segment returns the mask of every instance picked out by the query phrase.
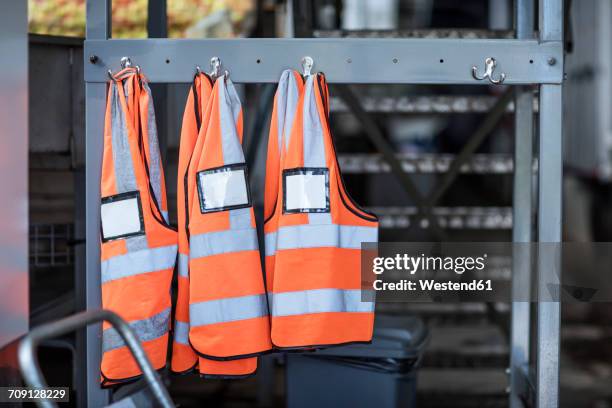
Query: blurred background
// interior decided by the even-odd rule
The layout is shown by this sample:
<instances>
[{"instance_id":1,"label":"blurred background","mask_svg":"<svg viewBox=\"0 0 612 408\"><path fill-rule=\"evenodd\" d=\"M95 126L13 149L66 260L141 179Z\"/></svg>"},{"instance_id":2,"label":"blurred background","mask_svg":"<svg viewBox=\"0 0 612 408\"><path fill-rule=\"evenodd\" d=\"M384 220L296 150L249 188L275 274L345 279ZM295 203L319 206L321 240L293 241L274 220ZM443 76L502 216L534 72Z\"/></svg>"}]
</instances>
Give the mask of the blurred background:
<instances>
[{"instance_id":1,"label":"blurred background","mask_svg":"<svg viewBox=\"0 0 612 408\"><path fill-rule=\"evenodd\" d=\"M347 188L356 201L380 215L382 241L510 241L512 237L512 187L514 136L514 104L499 102L510 88L499 86L359 85L352 88L367 116L355 115L349 102L337 96L333 84L330 89L333 132ZM257 377L239 381L204 381L195 375L165 376L173 397L182 406L301 406L298 400L321 389L304 386L303 375L316 372L339 393L343 384L365 384L371 397L386 392L397 394L387 406L453 407L507 407L509 344L509 304L460 303L454 304L385 303L377 305L377 316L403 322L404 332L386 337L389 355L308 357L275 355L263 358ZM76 312L79 292L74 280L83 271L84 121L83 40L85 29L85 0L29 0L29 89L37 94L29 99L29 213L30 323L32 327ZM148 0L116 0L112 1L113 38L164 36L175 38L250 37L286 37L514 38L513 0L317 0L310 1L240 0L166 0L167 28L148 25ZM564 93L564 241L612 241L612 4L608 0L565 1L566 86ZM561 371L561 407L612 407L612 308L607 304L571 304L563 307ZM273 84L241 86L245 117L245 147L255 187L262 185ZM180 125L188 84L169 84L153 88L168 184L169 203L175 205L177 153ZM52 386L76 383L74 338L68 337L40 349L41 366ZM449 185L429 209L432 218L424 218L414 197L408 194L372 141L373 134L383 137L394 150L406 172L424 197L443 182ZM142 388L138 383L121 388L118 395ZM454 171L450 163L460 155L463 164ZM253 190L260 210L264 192ZM533 89L533 105L537 116L537 88ZM603 279L610 279L612 271L599 271ZM474 153L464 154L467 145L474 147Z\"/></svg>"}]
</instances>

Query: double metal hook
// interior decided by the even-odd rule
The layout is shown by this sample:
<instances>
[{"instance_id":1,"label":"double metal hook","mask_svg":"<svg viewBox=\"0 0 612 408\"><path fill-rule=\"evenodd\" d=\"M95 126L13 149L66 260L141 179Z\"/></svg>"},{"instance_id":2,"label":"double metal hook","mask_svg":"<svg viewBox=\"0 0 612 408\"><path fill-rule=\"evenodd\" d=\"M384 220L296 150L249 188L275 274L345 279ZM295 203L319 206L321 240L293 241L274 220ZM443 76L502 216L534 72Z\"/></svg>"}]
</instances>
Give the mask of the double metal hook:
<instances>
[{"instance_id":1,"label":"double metal hook","mask_svg":"<svg viewBox=\"0 0 612 408\"><path fill-rule=\"evenodd\" d=\"M220 58L215 56L211 58L210 63L211 71L209 75L211 78L215 79L222 75L224 75L226 79L229 78L229 71L225 69L223 73L221 73L221 62ZM202 71L199 65L196 65L196 71L199 75Z\"/></svg>"},{"instance_id":2,"label":"double metal hook","mask_svg":"<svg viewBox=\"0 0 612 408\"><path fill-rule=\"evenodd\" d=\"M210 63L211 71L210 76L214 78L218 77L220 74L221 66L221 62L220 58L215 56L211 58Z\"/></svg>"},{"instance_id":3,"label":"double metal hook","mask_svg":"<svg viewBox=\"0 0 612 408\"><path fill-rule=\"evenodd\" d=\"M304 77L309 76L312 74L312 69L314 65L314 61L312 57L308 56L306 56L302 58L301 62L302 66L303 74Z\"/></svg>"},{"instance_id":4,"label":"double metal hook","mask_svg":"<svg viewBox=\"0 0 612 408\"><path fill-rule=\"evenodd\" d=\"M479 80L483 80L488 78L489 82L493 84L502 84L507 76L504 72L500 73L498 78L494 78L493 75L497 64L495 59L491 57L485 58L485 70L482 76L478 74L478 68L475 66L472 67L472 75L474 79Z\"/></svg>"},{"instance_id":5,"label":"double metal hook","mask_svg":"<svg viewBox=\"0 0 612 408\"><path fill-rule=\"evenodd\" d=\"M132 62L130 58L126 56L121 58L120 63L121 69L129 68L133 66ZM110 69L106 72L111 80L116 80L116 79L114 75ZM139 65L136 65L135 67L138 74L140 74L141 70Z\"/></svg>"}]
</instances>

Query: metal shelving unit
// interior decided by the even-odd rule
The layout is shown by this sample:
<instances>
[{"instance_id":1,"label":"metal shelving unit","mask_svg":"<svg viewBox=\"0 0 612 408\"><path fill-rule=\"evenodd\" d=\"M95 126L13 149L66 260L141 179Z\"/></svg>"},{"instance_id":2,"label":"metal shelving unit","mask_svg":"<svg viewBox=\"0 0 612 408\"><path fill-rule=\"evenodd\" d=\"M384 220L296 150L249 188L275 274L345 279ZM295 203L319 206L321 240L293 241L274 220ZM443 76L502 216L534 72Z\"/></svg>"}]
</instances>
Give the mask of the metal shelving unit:
<instances>
[{"instance_id":1,"label":"metal shelving unit","mask_svg":"<svg viewBox=\"0 0 612 408\"><path fill-rule=\"evenodd\" d=\"M496 34L453 30L424 33L416 38L414 33L378 38L373 35L320 34L318 38L276 39L214 39L188 40L159 38L142 40L111 40L110 0L87 0L87 39L85 43L86 122L86 270L79 285L84 292L83 308L97 310L100 306L99 219L102 140L106 92L107 69L117 70L123 55L142 66L152 84L191 82L196 65L206 64L213 56L218 56L231 71L233 81L247 83L276 82L282 69L299 66L301 59L307 55L315 59L315 69L325 72L329 83L437 84L490 85L490 80L476 80L471 73L473 65L482 74L486 58L495 58L494 78L505 72L504 85L511 85L515 93L502 95L501 102L492 104L493 117L484 121L476 139L486 136L513 97L516 122L516 148L514 159L513 241L532 242L533 215L532 198L534 104L532 88L539 87L539 121L537 241L551 243L561 241L562 122L563 54L563 0L539 0L538 35L534 35L534 0L516 0L516 31ZM532 317L529 302L515 302L512 306L510 401L512 407L535 405L542 408L558 406L560 303L553 301L540 301ZM84 393L81 404L94 407L105 405L109 400L108 392L99 388L99 366L101 354L101 325L88 327L82 348ZM407 190L411 189L409 178L403 177L402 166L372 123L364 122L366 131L387 159L391 158L390 166L400 177ZM545 254L538 260L537 291L545 294L544 283L558 282L555 254ZM469 145L448 167L450 174L432 197L419 204L420 209L433 205L473 151ZM513 270L513 288L517 291L529 291L529 269L524 267ZM352 102L349 89L343 86L337 89L345 102ZM530 320L533 316L536 320L535 340L530 342ZM529 265L529 259L520 259L514 265ZM529 360L533 345L535 360Z\"/></svg>"}]
</instances>

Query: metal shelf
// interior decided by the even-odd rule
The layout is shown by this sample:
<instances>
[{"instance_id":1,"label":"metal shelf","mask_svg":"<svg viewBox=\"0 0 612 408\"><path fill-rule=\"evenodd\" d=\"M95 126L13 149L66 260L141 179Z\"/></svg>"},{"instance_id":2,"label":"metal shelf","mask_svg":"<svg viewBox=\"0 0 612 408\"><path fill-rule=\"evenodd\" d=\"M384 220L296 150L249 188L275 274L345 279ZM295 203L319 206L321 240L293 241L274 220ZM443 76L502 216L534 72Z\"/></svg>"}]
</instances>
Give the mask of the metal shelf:
<instances>
[{"instance_id":1,"label":"metal shelf","mask_svg":"<svg viewBox=\"0 0 612 408\"><path fill-rule=\"evenodd\" d=\"M360 98L360 102L365 111L375 113L395 113L428 114L477 113L488 113L494 106L498 98L494 96L482 95L427 95L425 96L403 96L399 97L381 96L364 96ZM338 97L330 97L330 110L334 113L345 113L350 111L344 101ZM514 112L514 103L510 102L506 110L509 113ZM538 110L538 101L535 97L533 100L533 108L536 113Z\"/></svg>"},{"instance_id":2,"label":"metal shelf","mask_svg":"<svg viewBox=\"0 0 612 408\"><path fill-rule=\"evenodd\" d=\"M313 36L317 38L403 38L401 39L412 38L441 39L512 39L516 38L514 30L495 30L473 29L451 29L424 29L402 30L318 30L314 31Z\"/></svg>"},{"instance_id":3,"label":"metal shelf","mask_svg":"<svg viewBox=\"0 0 612 408\"><path fill-rule=\"evenodd\" d=\"M512 207L434 207L431 211L440 228L452 230L453 229L480 229L487 230L512 229ZM417 207L370 207L367 209L375 214L379 217L380 227L384 229L400 229L409 228L416 224L419 228L426 229L430 227L429 220L423 219Z\"/></svg>"},{"instance_id":4,"label":"metal shelf","mask_svg":"<svg viewBox=\"0 0 612 408\"><path fill-rule=\"evenodd\" d=\"M396 155L401 164L404 172L414 174L439 174L448 172L456 156L452 154L403 153ZM377 174L390 173L392 169L381 154L359 153L355 154L340 154L338 158L343 174ZM469 159L460 169L460 173L467 174L513 174L513 155L501 154L474 154ZM533 160L533 171L537 171L537 160Z\"/></svg>"}]
</instances>

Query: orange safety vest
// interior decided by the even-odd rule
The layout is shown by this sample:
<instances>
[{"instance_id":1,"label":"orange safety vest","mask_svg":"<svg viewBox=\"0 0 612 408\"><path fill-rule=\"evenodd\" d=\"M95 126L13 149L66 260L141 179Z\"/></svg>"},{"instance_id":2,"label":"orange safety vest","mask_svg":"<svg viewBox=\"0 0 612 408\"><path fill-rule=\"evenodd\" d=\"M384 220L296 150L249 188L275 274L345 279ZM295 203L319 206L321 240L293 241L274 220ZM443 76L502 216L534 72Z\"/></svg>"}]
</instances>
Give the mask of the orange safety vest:
<instances>
[{"instance_id":1,"label":"orange safety vest","mask_svg":"<svg viewBox=\"0 0 612 408\"><path fill-rule=\"evenodd\" d=\"M299 72L292 70L285 70L281 76L275 96L270 126L267 151L264 208L265 258L265 269L267 286L271 288L274 278L276 235L275 233L278 229L278 217L274 217L277 200L279 193L279 177L281 165L281 151L285 152L300 97L303 90L303 80Z\"/></svg>"},{"instance_id":2,"label":"orange safety vest","mask_svg":"<svg viewBox=\"0 0 612 408\"><path fill-rule=\"evenodd\" d=\"M271 350L269 318L254 217L248 181L248 175L242 147L242 111L240 101L232 83L227 77L223 76L216 80L188 169L188 185L193 185L191 206L188 225L189 237L189 276L190 280L189 301L189 341L197 354L208 359L222 361L256 356Z\"/></svg>"},{"instance_id":3,"label":"orange safety vest","mask_svg":"<svg viewBox=\"0 0 612 408\"><path fill-rule=\"evenodd\" d=\"M158 143L151 92L143 75L133 68L126 68L118 73L109 84L105 122L103 159L101 183L101 261L102 307L114 311L127 321L137 334L153 366L157 369L165 367L171 306L170 287L177 251L177 234L168 224L165 184ZM106 385L129 380L141 375L141 371L118 333L105 322L103 328L103 355L101 364L102 384Z\"/></svg>"},{"instance_id":4,"label":"orange safety vest","mask_svg":"<svg viewBox=\"0 0 612 408\"><path fill-rule=\"evenodd\" d=\"M195 147L201 129L207 129L206 125L202 126L202 117L206 111L211 94L213 85L211 80L206 74L200 73L195 76L184 111L179 151L177 190L177 206L179 245L178 272L178 291L175 316L171 369L175 372L184 373L198 367L201 375L208 377L225 378L243 377L252 374L257 368L257 359L253 358L231 361L216 361L203 358L199 358L189 343L189 292L190 288L189 273L189 236L187 228L193 196L195 181L188 178L188 169Z\"/></svg>"},{"instance_id":5,"label":"orange safety vest","mask_svg":"<svg viewBox=\"0 0 612 408\"><path fill-rule=\"evenodd\" d=\"M360 260L362 242L377 242L378 222L376 216L360 209L347 193L343 183L329 126L328 89L324 74L306 76L289 133L287 119L283 125L285 132L279 136L280 108L272 119L269 143L280 146L280 158L268 156L268 163L280 160L280 168L266 174L267 186L277 186L278 194L274 197L271 190L266 192L266 209L274 212L268 215L266 225L266 255L274 257L272 282L268 284L271 307L271 338L274 345L280 349L309 348L371 341L374 321L374 303L369 295L362 301ZM285 99L287 109L293 109L288 98L282 97L283 87L277 93L277 103ZM282 143L277 142L280 137L286 138Z\"/></svg>"}]
</instances>

